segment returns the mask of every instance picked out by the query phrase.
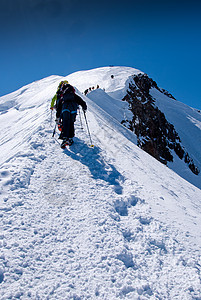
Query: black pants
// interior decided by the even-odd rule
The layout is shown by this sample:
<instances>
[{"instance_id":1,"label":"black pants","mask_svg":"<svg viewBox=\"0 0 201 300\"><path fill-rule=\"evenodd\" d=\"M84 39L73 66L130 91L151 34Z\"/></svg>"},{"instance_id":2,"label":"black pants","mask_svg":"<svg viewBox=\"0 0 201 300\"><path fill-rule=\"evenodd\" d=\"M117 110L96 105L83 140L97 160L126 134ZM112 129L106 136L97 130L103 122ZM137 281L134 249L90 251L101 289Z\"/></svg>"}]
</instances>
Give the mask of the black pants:
<instances>
[{"instance_id":1,"label":"black pants","mask_svg":"<svg viewBox=\"0 0 201 300\"><path fill-rule=\"evenodd\" d=\"M62 102L59 98L59 100L57 100L56 105L56 118L60 118L61 117L62 107Z\"/></svg>"},{"instance_id":2,"label":"black pants","mask_svg":"<svg viewBox=\"0 0 201 300\"><path fill-rule=\"evenodd\" d=\"M74 128L74 123L76 119L76 113L71 113L67 111L65 111L62 113L63 125L63 137L66 138L73 138L75 133Z\"/></svg>"}]
</instances>

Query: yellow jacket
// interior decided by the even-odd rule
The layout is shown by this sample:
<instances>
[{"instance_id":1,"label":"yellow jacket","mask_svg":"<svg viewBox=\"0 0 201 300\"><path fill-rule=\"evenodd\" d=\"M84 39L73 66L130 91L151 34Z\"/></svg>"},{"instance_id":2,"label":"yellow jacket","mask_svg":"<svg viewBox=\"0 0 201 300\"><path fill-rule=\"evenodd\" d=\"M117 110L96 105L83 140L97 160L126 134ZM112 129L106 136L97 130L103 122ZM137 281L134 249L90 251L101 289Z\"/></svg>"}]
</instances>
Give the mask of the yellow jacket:
<instances>
[{"instance_id":1,"label":"yellow jacket","mask_svg":"<svg viewBox=\"0 0 201 300\"><path fill-rule=\"evenodd\" d=\"M53 109L54 108L55 102L57 99L57 92L53 97L51 101L51 104L50 109ZM61 81L58 86L57 91L59 91L63 83L67 83L68 85L68 81L66 79L65 81Z\"/></svg>"}]
</instances>

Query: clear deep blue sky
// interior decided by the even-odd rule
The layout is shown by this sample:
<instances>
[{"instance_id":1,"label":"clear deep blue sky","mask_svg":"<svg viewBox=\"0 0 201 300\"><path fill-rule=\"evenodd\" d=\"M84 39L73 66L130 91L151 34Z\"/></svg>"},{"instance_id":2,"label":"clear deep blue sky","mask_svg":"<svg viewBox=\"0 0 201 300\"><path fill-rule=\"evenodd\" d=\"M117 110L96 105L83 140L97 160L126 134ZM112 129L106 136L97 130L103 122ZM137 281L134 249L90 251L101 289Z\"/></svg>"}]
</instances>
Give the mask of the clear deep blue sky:
<instances>
[{"instance_id":1,"label":"clear deep blue sky","mask_svg":"<svg viewBox=\"0 0 201 300\"><path fill-rule=\"evenodd\" d=\"M51 75L67 75L76 71L111 65L126 66L134 67L146 73L157 82L160 87L169 91L180 101L201 110L201 79L200 75L201 63L201 1L187 1L171 0L167 1L147 0L125 0L119 1L107 0L97 1L71 0L0 0L0 96L11 92L26 84Z\"/></svg>"}]
</instances>

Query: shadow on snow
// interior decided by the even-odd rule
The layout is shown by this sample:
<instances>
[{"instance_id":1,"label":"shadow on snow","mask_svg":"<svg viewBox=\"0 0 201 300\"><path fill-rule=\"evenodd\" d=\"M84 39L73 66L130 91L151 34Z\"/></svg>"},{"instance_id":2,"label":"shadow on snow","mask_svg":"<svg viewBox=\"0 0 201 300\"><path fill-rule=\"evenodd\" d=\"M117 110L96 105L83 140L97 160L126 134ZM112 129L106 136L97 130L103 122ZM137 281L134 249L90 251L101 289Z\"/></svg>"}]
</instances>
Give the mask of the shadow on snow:
<instances>
[{"instance_id":1,"label":"shadow on snow","mask_svg":"<svg viewBox=\"0 0 201 300\"><path fill-rule=\"evenodd\" d=\"M84 165L86 165L89 169L93 178L95 179L99 179L103 180L108 183L108 184L113 186L114 190L117 194L122 194L123 190L123 189L120 183L122 181L124 181L124 178L117 170L112 164L106 163L100 153L101 153L101 149L100 148L96 146L93 148L89 148L89 146L83 141L78 138L75 138L75 144L73 144L70 148L66 148L64 151L68 156L75 160L79 161Z\"/></svg>"}]
</instances>

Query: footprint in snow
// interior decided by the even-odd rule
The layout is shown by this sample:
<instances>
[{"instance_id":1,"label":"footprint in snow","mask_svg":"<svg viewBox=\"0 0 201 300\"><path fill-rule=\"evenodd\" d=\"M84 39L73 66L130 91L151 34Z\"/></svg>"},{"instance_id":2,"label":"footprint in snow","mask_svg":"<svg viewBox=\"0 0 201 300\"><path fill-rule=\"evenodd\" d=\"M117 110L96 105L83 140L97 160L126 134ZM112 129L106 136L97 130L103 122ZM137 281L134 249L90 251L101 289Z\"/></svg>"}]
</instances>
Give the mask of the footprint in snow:
<instances>
[{"instance_id":1,"label":"footprint in snow","mask_svg":"<svg viewBox=\"0 0 201 300\"><path fill-rule=\"evenodd\" d=\"M127 203L122 200L116 200L114 204L115 209L117 213L121 216L127 216L128 214L128 212Z\"/></svg>"}]
</instances>

